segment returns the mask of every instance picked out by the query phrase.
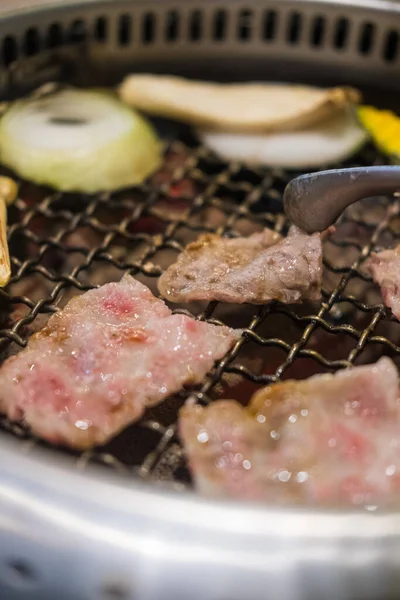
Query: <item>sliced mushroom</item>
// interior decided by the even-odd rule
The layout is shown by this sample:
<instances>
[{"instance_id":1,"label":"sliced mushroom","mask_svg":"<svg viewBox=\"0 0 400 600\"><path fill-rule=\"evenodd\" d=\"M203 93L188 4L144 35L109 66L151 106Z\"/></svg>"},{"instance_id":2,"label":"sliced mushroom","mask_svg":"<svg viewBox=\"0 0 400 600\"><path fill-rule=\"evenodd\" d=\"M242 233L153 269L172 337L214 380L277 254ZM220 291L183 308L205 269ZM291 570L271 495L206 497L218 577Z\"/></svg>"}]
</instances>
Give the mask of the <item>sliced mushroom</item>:
<instances>
[{"instance_id":1,"label":"sliced mushroom","mask_svg":"<svg viewBox=\"0 0 400 600\"><path fill-rule=\"evenodd\" d=\"M263 132L291 130L307 127L335 113L337 109L360 101L360 93L353 88L343 87L324 89L314 87L288 84L262 83L225 84L187 80L179 77L137 74L129 76L124 80L119 89L119 95L124 102L150 114L171 118L208 129L215 129L230 132Z\"/></svg>"}]
</instances>

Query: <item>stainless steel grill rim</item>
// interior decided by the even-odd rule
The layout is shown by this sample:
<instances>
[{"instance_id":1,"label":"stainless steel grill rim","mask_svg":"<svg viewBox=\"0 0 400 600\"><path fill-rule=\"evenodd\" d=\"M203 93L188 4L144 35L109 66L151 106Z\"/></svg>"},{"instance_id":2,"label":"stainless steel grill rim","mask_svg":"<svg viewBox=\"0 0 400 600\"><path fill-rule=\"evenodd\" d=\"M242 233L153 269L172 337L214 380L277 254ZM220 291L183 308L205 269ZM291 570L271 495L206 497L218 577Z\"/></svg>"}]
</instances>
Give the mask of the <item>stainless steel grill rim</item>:
<instances>
[{"instance_id":1,"label":"stainless steel grill rim","mask_svg":"<svg viewBox=\"0 0 400 600\"><path fill-rule=\"evenodd\" d=\"M318 598L330 592L334 598L397 598L399 530L399 514L388 511L376 512L276 509L207 501L181 489L187 483L173 420L154 418L134 428L154 437L140 459L122 460L116 447L78 457L78 471L70 469L75 459L40 447L19 427L4 420L0 443L0 566L1 598L53 598L56 591L64 598L213 598L235 600L245 598ZM285 78L311 79L315 65L323 65L330 78L365 86L379 75L379 85L388 90L398 88L398 2L252 2L192 2L93 2L51 3L45 8L6 11L0 27L2 45L0 87L4 95L17 95L51 78L110 82L128 68L207 74L217 77L249 77L252 68L265 76L285 64ZM20 317L2 325L0 345L6 353L12 344L23 345L32 323L55 309L63 292L85 290L94 284L84 276L96 265L111 265L114 279L127 270L153 281L161 273L155 258L160 251L177 252L185 245L180 232L195 237L207 228L199 220L205 210L217 211L223 222L212 229L231 236L244 221L286 229L279 207L283 187L292 174L220 163L179 129L167 153L184 157L164 183L149 182L133 192L112 195L113 207L123 213L122 220L106 224L101 213L111 204L108 197L76 198L45 192L31 205L29 191L17 202L9 230L10 245L14 244L12 289L31 276L39 276L52 289L38 298L0 293L0 302L22 309ZM305 358L324 370L349 366L372 347L396 356L400 351L396 336L380 335L382 322L397 327L381 304L367 302L346 291L354 279L370 284L360 268L363 259L388 233L392 242L398 238L398 203L381 199L381 212L370 220L358 212L346 214L343 223L359 229L361 239L335 241L337 247L357 254L348 266L325 259L325 267L338 284L326 289L319 311L304 314L277 304L252 311L243 340L216 368L200 390L190 390L202 401L212 400L214 388L225 373L261 384L276 380ZM252 343L260 350L279 349L285 355L273 371L259 373L239 360L243 347ZM282 318L299 330L294 342L260 333L259 327L270 317ZM317 333L352 341L339 358L316 351L311 342ZM183 217L160 217L160 201L170 200L177 196L189 212ZM114 253L118 238L131 247L145 245L145 253L131 261ZM98 236L90 247L64 242L78 227ZM351 315L363 315L361 322L345 323L339 313L343 305L351 306ZM370 147L355 160L361 164L383 161ZM143 218L154 218L162 231L143 232ZM211 304L198 318L218 318L219 306ZM61 254L61 275L47 255ZM93 465L92 461L115 467L125 476ZM175 480L175 490L163 489L163 480ZM50 233L37 228L41 221L54 226ZM65 272L63 259L79 257ZM176 407L188 394L179 395Z\"/></svg>"}]
</instances>

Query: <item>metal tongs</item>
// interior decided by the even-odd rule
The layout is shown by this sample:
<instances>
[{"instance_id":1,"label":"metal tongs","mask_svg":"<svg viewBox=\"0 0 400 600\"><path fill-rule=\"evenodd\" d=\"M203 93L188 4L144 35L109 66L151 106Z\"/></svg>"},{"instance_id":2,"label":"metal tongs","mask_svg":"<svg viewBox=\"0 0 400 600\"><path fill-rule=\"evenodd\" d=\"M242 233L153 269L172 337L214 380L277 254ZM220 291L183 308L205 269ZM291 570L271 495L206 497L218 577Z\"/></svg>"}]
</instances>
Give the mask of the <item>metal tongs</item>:
<instances>
[{"instance_id":1,"label":"metal tongs","mask_svg":"<svg viewBox=\"0 0 400 600\"><path fill-rule=\"evenodd\" d=\"M284 211L293 224L309 234L323 231L333 224L347 207L361 199L382 195L391 195L400 191L400 166L376 166L330 170L303 175L292 180L287 186L284 193Z\"/></svg>"}]
</instances>

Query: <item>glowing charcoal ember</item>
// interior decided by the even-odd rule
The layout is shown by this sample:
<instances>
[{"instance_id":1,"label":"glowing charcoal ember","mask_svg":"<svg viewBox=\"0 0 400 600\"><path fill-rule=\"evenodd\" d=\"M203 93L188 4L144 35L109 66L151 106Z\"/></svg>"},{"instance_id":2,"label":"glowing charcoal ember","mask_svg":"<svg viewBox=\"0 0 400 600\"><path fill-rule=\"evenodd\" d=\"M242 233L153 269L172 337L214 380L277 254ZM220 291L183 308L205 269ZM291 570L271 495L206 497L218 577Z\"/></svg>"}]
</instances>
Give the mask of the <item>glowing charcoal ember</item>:
<instances>
[{"instance_id":1,"label":"glowing charcoal ember","mask_svg":"<svg viewBox=\"0 0 400 600\"><path fill-rule=\"evenodd\" d=\"M154 297L146 287L130 276L126 276L118 283L111 283L72 299L65 308L50 319L46 327L30 338L27 349L7 360L0 371L0 410L14 420L24 420L35 433L51 442L82 448L104 443L129 424L140 418L147 407L155 405L184 386L200 382L216 361L224 355L239 337L240 332L198 321L184 315L173 315L162 301Z\"/></svg>"}]
</instances>

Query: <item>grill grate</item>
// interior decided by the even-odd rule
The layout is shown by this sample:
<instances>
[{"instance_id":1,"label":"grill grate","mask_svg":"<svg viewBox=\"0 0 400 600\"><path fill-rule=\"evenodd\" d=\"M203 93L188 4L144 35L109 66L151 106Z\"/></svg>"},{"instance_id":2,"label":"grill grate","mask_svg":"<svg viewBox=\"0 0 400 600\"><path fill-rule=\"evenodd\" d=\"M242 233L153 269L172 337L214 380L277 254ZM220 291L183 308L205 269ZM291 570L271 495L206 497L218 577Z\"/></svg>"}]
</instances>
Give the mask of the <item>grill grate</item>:
<instances>
[{"instance_id":1,"label":"grill grate","mask_svg":"<svg viewBox=\"0 0 400 600\"><path fill-rule=\"evenodd\" d=\"M72 296L131 272L155 292L157 278L189 241L206 231L232 236L250 233L267 225L283 233L288 229L281 203L284 186L295 174L279 170L249 169L238 164L221 162L183 133L168 144L162 169L144 185L134 189L109 195L84 196L59 194L22 183L20 196L10 214L9 239L14 274L7 290L0 290L1 325L0 346L3 358L25 345L30 334L42 326L48 315L63 306ZM190 483L183 452L176 434L177 410L191 394L200 402L208 402L222 396L246 401L258 386L289 377L299 378L377 359L383 353L395 358L400 356L400 325L383 306L377 290L363 270L363 262L372 249L395 245L400 237L400 206L398 201L381 198L357 203L346 212L332 237L324 242L324 272L322 303L289 307L276 302L264 307L234 307L213 302L208 305L172 306L175 311L189 310L200 319L245 328L241 340L198 387L184 391L148 412L142 422L130 427L104 448L80 454L71 452L79 469L94 461L152 481L169 481L180 487ZM0 424L4 431L22 438L27 446L44 443L34 438L22 427L2 418ZM369 146L355 160L354 165L383 164L383 157Z\"/></svg>"}]
</instances>

